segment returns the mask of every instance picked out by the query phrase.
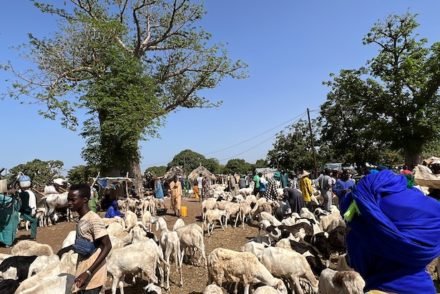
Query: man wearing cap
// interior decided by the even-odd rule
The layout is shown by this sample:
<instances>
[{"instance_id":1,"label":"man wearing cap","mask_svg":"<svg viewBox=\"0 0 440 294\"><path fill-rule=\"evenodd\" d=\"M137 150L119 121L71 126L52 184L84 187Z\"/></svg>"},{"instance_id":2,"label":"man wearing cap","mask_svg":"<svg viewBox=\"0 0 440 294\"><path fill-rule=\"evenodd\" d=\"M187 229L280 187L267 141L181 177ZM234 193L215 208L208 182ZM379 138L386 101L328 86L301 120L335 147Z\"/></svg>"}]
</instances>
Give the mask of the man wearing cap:
<instances>
[{"instance_id":1,"label":"man wearing cap","mask_svg":"<svg viewBox=\"0 0 440 294\"><path fill-rule=\"evenodd\" d=\"M36 214L36 198L35 194L31 191L30 186L30 178L26 176L22 176L19 180L20 187L19 196L21 200L20 217L24 220L30 222L31 232L30 239L35 240L37 233L37 220L35 216Z\"/></svg>"},{"instance_id":2,"label":"man wearing cap","mask_svg":"<svg viewBox=\"0 0 440 294\"><path fill-rule=\"evenodd\" d=\"M311 198L313 191L310 178L309 177L310 173L304 170L299 176L299 183L300 189L304 199L304 201L308 207L311 202Z\"/></svg>"}]
</instances>

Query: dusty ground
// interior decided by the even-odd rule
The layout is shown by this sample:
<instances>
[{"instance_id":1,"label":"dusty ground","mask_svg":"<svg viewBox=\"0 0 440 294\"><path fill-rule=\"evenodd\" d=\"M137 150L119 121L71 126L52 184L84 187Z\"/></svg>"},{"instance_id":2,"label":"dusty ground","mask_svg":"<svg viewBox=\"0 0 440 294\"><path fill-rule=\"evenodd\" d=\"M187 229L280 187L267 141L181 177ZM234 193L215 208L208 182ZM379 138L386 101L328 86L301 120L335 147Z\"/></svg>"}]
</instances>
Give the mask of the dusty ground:
<instances>
[{"instance_id":1,"label":"dusty ground","mask_svg":"<svg viewBox=\"0 0 440 294\"><path fill-rule=\"evenodd\" d=\"M220 247L238 250L248 239L257 235L258 231L256 227L245 225L244 229L240 226L236 228L229 227L224 231L218 226L214 231L213 237L205 237L206 256L215 248ZM197 293L202 293L207 283L207 272L206 268L183 264L183 287L178 287L179 277L174 264L172 263L170 283L171 288L168 293L172 294ZM38 228L37 241L51 245L55 252L59 250L64 239L70 231L75 229L75 223L61 222L52 227ZM183 218L186 224L197 222L201 225L200 219L201 211L201 204L191 199L184 199L181 204L188 207L188 216ZM134 286L130 285L131 281L127 278L127 285L124 292L128 294L142 293L142 286L147 285L144 283L138 283ZM164 215L170 230L177 218L170 214ZM17 241L28 237L29 233L24 230L20 230L18 234ZM0 248L0 253L10 253L10 248ZM437 291L440 291L438 281L436 281ZM111 284L107 284L107 288L110 289ZM112 293L107 289L106 294ZM169 214L172 211L168 210Z\"/></svg>"},{"instance_id":2,"label":"dusty ground","mask_svg":"<svg viewBox=\"0 0 440 294\"><path fill-rule=\"evenodd\" d=\"M250 238L258 234L257 228L246 225L243 230L242 227L232 228L230 226L224 231L218 226L214 231L213 237L205 237L206 256L215 248L220 247L238 250ZM183 269L183 287L178 287L179 277L173 263L171 267L170 290L168 293L174 294L193 293L202 293L207 283L207 271L205 268L184 264ZM51 245L55 252L59 250L64 239L70 231L75 229L75 223L61 222L52 227L38 228L37 241ZM181 204L188 207L188 216L183 218L186 224L197 222L201 225L200 218L201 207L200 203L190 199L184 199ZM141 293L141 285L146 285L140 283L136 286L132 286L128 284L124 291L128 294ZM164 217L167 221L170 230L177 218L172 215L168 214ZM17 239L26 239L30 232L20 229ZM0 253L10 253L10 248L0 248ZM111 293L111 291L106 291L106 293ZM172 211L168 210L169 214Z\"/></svg>"}]
</instances>

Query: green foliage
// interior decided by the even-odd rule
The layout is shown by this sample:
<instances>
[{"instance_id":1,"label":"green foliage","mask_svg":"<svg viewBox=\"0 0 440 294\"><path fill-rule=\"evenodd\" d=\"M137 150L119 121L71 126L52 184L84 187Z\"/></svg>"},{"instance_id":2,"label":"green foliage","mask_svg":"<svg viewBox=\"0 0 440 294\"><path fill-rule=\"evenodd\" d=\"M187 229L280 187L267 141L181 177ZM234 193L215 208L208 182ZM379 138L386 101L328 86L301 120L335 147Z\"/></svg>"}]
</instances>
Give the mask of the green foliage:
<instances>
[{"instance_id":1,"label":"green foliage","mask_svg":"<svg viewBox=\"0 0 440 294\"><path fill-rule=\"evenodd\" d=\"M263 168L268 166L268 165L265 159L260 159L256 161L254 165L253 163L253 167L254 169L257 168Z\"/></svg>"},{"instance_id":2,"label":"green foliage","mask_svg":"<svg viewBox=\"0 0 440 294\"><path fill-rule=\"evenodd\" d=\"M222 44L212 44L209 34L198 25L205 12L202 4L190 2L186 0L130 1L111 0L105 1L66 1L54 4L33 0L34 5L43 13L59 17L59 30L47 38L39 38L30 33L28 46L22 46L20 50L36 64L22 74L10 63L2 67L14 75L16 79L8 79L9 95L16 99L36 99L44 108L39 112L46 118L53 119L60 118L63 126L74 129L78 126L77 114L80 109L88 111L90 117L84 124L82 133L88 144L82 153L88 164L98 165L107 170L125 170L139 165L138 141L155 134L156 128L163 117L179 108L211 107L218 106L221 102L213 102L200 95L200 90L215 88L224 77L241 78L246 77L242 70L246 66L240 61L230 61Z\"/></svg>"},{"instance_id":3,"label":"green foliage","mask_svg":"<svg viewBox=\"0 0 440 294\"><path fill-rule=\"evenodd\" d=\"M439 135L440 117L439 91L440 83L440 42L427 47L427 40L418 38L415 30L418 26L414 15L406 14L401 16L393 15L382 22L378 22L364 38L364 44L376 44L379 48L378 55L372 58L365 67L358 70L343 70L327 84L331 89L321 109L323 120L323 138L330 140L337 151L346 153L355 161L368 161L379 160L383 149L401 151L407 164L411 165L417 162L424 146Z\"/></svg>"},{"instance_id":4,"label":"green foliage","mask_svg":"<svg viewBox=\"0 0 440 294\"><path fill-rule=\"evenodd\" d=\"M210 159L206 159L202 165L206 168L211 172L215 174L222 174L223 172L223 166L221 165L217 159L213 158L208 158Z\"/></svg>"},{"instance_id":5,"label":"green foliage","mask_svg":"<svg viewBox=\"0 0 440 294\"><path fill-rule=\"evenodd\" d=\"M287 128L287 130L279 133L274 144L272 149L268 151L267 160L270 166L282 170L296 170L301 169L314 170L313 152L311 148L310 133L307 120L300 120ZM319 138L320 130L320 126L318 120L312 120L312 126L313 130L315 147L321 145ZM317 162L318 168L324 161L328 155L327 149L323 146L322 148L316 148L320 150L317 155Z\"/></svg>"},{"instance_id":6,"label":"green foliage","mask_svg":"<svg viewBox=\"0 0 440 294\"><path fill-rule=\"evenodd\" d=\"M241 174L246 174L253 171L253 165L249 163L242 159L230 159L226 164L224 168L224 173L227 174L236 174L234 173Z\"/></svg>"},{"instance_id":7,"label":"green foliage","mask_svg":"<svg viewBox=\"0 0 440 294\"><path fill-rule=\"evenodd\" d=\"M30 177L34 187L38 187L42 188L45 185L51 183L53 179L61 176L61 171L63 167L64 163L59 160L55 160L43 161L39 159L34 159L32 161L17 165L9 170L8 182L13 182L16 178L19 173L22 172Z\"/></svg>"},{"instance_id":8,"label":"green foliage","mask_svg":"<svg viewBox=\"0 0 440 294\"><path fill-rule=\"evenodd\" d=\"M159 124L159 120L155 119L156 113L160 111L158 101L155 96L155 87L152 80L143 74L143 66L139 61L119 48L114 46L112 51L109 47L102 58L102 63L106 65L107 71L88 85L88 93L80 98L85 107L89 110L90 118L85 122L82 134L87 140L87 145L83 152L83 157L89 162L99 166L103 172L117 166L121 171L128 171L132 162L139 161L138 146L139 140L145 139L145 135L153 136Z\"/></svg>"},{"instance_id":9,"label":"green foliage","mask_svg":"<svg viewBox=\"0 0 440 294\"><path fill-rule=\"evenodd\" d=\"M188 149L186 149L175 155L170 163L168 163L168 169L172 167L173 166L182 166L184 169L185 174L187 175L193 170L201 165L204 166L209 169L209 168L204 164L207 163L207 159L201 154ZM212 161L208 161L208 165L212 165ZM212 170L209 171L213 172Z\"/></svg>"},{"instance_id":10,"label":"green foliage","mask_svg":"<svg viewBox=\"0 0 440 294\"><path fill-rule=\"evenodd\" d=\"M86 183L91 184L90 181L93 177L95 179L98 174L99 169L97 167L86 165L80 165L72 167L68 172L67 175L70 184L79 184Z\"/></svg>"},{"instance_id":11,"label":"green foliage","mask_svg":"<svg viewBox=\"0 0 440 294\"><path fill-rule=\"evenodd\" d=\"M166 172L167 171L167 167L165 166L153 166L148 168L147 168L144 173L144 175L148 175L146 174L150 173L154 176L158 176L159 177L163 176Z\"/></svg>"}]
</instances>

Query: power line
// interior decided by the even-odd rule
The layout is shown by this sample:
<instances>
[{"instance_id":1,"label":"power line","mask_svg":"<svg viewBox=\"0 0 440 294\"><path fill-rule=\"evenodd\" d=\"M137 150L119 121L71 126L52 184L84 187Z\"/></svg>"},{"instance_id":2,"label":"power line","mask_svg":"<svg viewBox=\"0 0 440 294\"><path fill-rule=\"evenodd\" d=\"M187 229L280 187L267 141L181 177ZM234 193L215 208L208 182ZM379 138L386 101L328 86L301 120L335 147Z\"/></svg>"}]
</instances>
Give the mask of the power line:
<instances>
[{"instance_id":1,"label":"power line","mask_svg":"<svg viewBox=\"0 0 440 294\"><path fill-rule=\"evenodd\" d=\"M275 126L251 137L237 143L236 143L215 151L207 153L204 153L204 156L215 154L232 148L243 144L251 141L265 134L281 127L289 123L291 123L299 121L306 113L306 111L305 111L300 114L288 120L278 124ZM262 144L274 138L277 134L276 134L271 135L271 136L243 151L227 158L219 159L219 161L222 161L236 158L236 157L256 148ZM169 162L164 162L160 163L150 164L150 166L166 165ZM316 111L316 109L314 110L310 110L312 111Z\"/></svg>"},{"instance_id":2,"label":"power line","mask_svg":"<svg viewBox=\"0 0 440 294\"><path fill-rule=\"evenodd\" d=\"M293 118L279 124L265 131L254 136L234 144L227 147L225 147L216 151L205 153L205 155L209 155L221 152L232 148L238 146L242 144L253 140L273 130L292 122L292 121L296 120L301 117L305 115L306 112L304 112Z\"/></svg>"},{"instance_id":3,"label":"power line","mask_svg":"<svg viewBox=\"0 0 440 294\"><path fill-rule=\"evenodd\" d=\"M218 161L222 161L231 159L235 159L236 157L245 153L260 146L261 144L266 142L274 138L277 134L274 134L269 137L245 150L231 157L221 159ZM299 119L303 116L298 116L295 122L299 121Z\"/></svg>"}]
</instances>

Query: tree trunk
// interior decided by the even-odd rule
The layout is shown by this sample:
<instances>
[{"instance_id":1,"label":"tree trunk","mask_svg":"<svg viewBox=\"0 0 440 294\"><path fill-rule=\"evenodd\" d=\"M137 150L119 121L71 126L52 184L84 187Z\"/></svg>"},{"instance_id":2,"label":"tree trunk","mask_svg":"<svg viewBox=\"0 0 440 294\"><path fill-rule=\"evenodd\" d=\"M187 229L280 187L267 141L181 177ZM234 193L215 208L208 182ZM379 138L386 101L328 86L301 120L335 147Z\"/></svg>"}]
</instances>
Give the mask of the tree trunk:
<instances>
[{"instance_id":1,"label":"tree trunk","mask_svg":"<svg viewBox=\"0 0 440 294\"><path fill-rule=\"evenodd\" d=\"M130 177L134 178L134 184L136 188L137 195L142 198L144 194L143 179L143 175L141 169L139 160L131 162L130 166L129 175Z\"/></svg>"},{"instance_id":2,"label":"tree trunk","mask_svg":"<svg viewBox=\"0 0 440 294\"><path fill-rule=\"evenodd\" d=\"M412 169L416 166L421 163L421 151L414 151L406 150L405 153L405 164L411 169Z\"/></svg>"}]
</instances>

